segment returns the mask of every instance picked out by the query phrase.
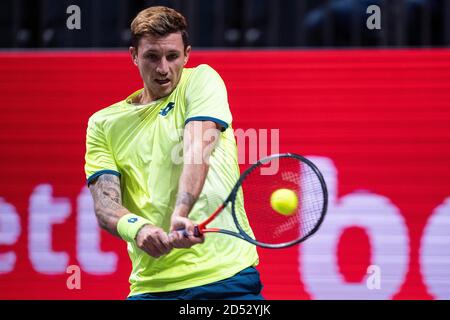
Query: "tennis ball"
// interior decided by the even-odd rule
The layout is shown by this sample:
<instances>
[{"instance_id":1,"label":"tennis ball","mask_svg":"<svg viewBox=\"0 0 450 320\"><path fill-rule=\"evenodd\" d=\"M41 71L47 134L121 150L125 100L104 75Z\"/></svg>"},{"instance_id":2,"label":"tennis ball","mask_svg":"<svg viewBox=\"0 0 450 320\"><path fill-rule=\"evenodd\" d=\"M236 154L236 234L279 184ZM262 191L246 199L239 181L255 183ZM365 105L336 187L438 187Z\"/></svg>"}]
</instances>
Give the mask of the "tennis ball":
<instances>
[{"instance_id":1,"label":"tennis ball","mask_svg":"<svg viewBox=\"0 0 450 320\"><path fill-rule=\"evenodd\" d=\"M295 192L289 189L283 189L279 189L273 192L270 199L271 207L277 212L283 215L289 215L294 213L297 208L298 204L298 198Z\"/></svg>"}]
</instances>

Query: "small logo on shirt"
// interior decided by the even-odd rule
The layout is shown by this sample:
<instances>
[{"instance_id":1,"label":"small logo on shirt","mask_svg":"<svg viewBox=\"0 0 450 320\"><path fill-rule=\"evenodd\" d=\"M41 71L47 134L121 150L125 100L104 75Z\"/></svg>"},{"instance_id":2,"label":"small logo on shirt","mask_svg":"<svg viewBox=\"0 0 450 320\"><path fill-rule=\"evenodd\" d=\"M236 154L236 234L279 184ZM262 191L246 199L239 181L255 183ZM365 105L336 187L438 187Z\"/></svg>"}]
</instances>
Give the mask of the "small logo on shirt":
<instances>
[{"instance_id":1,"label":"small logo on shirt","mask_svg":"<svg viewBox=\"0 0 450 320\"><path fill-rule=\"evenodd\" d=\"M159 114L163 116L166 116L169 112L171 110L174 108L174 102L171 102L166 105L168 106L166 106L160 110Z\"/></svg>"},{"instance_id":2,"label":"small logo on shirt","mask_svg":"<svg viewBox=\"0 0 450 320\"><path fill-rule=\"evenodd\" d=\"M128 221L130 223L135 223L138 219L134 217L133 218L129 218Z\"/></svg>"}]
</instances>

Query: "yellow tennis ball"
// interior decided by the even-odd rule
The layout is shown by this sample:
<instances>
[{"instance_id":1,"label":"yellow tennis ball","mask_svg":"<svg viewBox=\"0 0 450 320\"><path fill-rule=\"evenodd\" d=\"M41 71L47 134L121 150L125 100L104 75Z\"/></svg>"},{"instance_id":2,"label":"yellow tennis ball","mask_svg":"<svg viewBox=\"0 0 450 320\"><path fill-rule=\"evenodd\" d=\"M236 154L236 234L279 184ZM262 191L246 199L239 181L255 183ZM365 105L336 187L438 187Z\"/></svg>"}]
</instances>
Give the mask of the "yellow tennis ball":
<instances>
[{"instance_id":1,"label":"yellow tennis ball","mask_svg":"<svg viewBox=\"0 0 450 320\"><path fill-rule=\"evenodd\" d=\"M283 189L279 189L273 192L270 199L271 207L277 212L283 215L289 215L294 213L297 208L298 204L298 198L295 192L289 189Z\"/></svg>"}]
</instances>

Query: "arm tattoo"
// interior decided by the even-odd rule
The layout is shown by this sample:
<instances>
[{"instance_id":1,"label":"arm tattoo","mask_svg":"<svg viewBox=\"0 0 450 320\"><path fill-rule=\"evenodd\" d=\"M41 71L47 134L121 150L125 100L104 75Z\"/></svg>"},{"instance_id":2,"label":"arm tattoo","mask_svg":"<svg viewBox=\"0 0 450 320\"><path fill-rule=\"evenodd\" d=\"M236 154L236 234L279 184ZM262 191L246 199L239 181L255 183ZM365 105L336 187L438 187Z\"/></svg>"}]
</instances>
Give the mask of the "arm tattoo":
<instances>
[{"instance_id":1,"label":"arm tattoo","mask_svg":"<svg viewBox=\"0 0 450 320\"><path fill-rule=\"evenodd\" d=\"M187 192L182 192L178 194L176 202L176 206L180 205L184 205L188 207L190 211L196 200L194 196L191 193Z\"/></svg>"},{"instance_id":2,"label":"arm tattoo","mask_svg":"<svg viewBox=\"0 0 450 320\"><path fill-rule=\"evenodd\" d=\"M94 200L95 208L95 212L101 227L116 235L117 235L116 226L121 215L116 214L118 210L125 210L121 203L121 196L120 181L118 177L110 174L104 174L95 180L89 187Z\"/></svg>"},{"instance_id":3,"label":"arm tattoo","mask_svg":"<svg viewBox=\"0 0 450 320\"><path fill-rule=\"evenodd\" d=\"M108 197L113 201L118 204L121 204L121 194L119 178L113 175L108 175L106 174L99 177L100 183L101 183L103 188L101 190L104 196Z\"/></svg>"}]
</instances>

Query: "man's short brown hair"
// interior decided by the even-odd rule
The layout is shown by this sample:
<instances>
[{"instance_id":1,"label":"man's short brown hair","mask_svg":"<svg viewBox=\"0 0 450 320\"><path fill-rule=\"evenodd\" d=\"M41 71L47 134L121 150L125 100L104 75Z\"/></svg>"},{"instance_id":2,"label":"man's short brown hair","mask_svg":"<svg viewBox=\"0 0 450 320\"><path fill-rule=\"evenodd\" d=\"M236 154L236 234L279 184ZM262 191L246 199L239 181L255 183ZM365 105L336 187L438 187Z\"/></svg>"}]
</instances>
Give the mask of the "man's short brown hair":
<instances>
[{"instance_id":1,"label":"man's short brown hair","mask_svg":"<svg viewBox=\"0 0 450 320\"><path fill-rule=\"evenodd\" d=\"M154 6L140 11L131 24L132 47L138 48L140 39L147 34L156 37L163 37L176 32L181 32L185 50L189 44L189 40L187 30L187 22L183 15L173 9L162 6Z\"/></svg>"}]
</instances>

